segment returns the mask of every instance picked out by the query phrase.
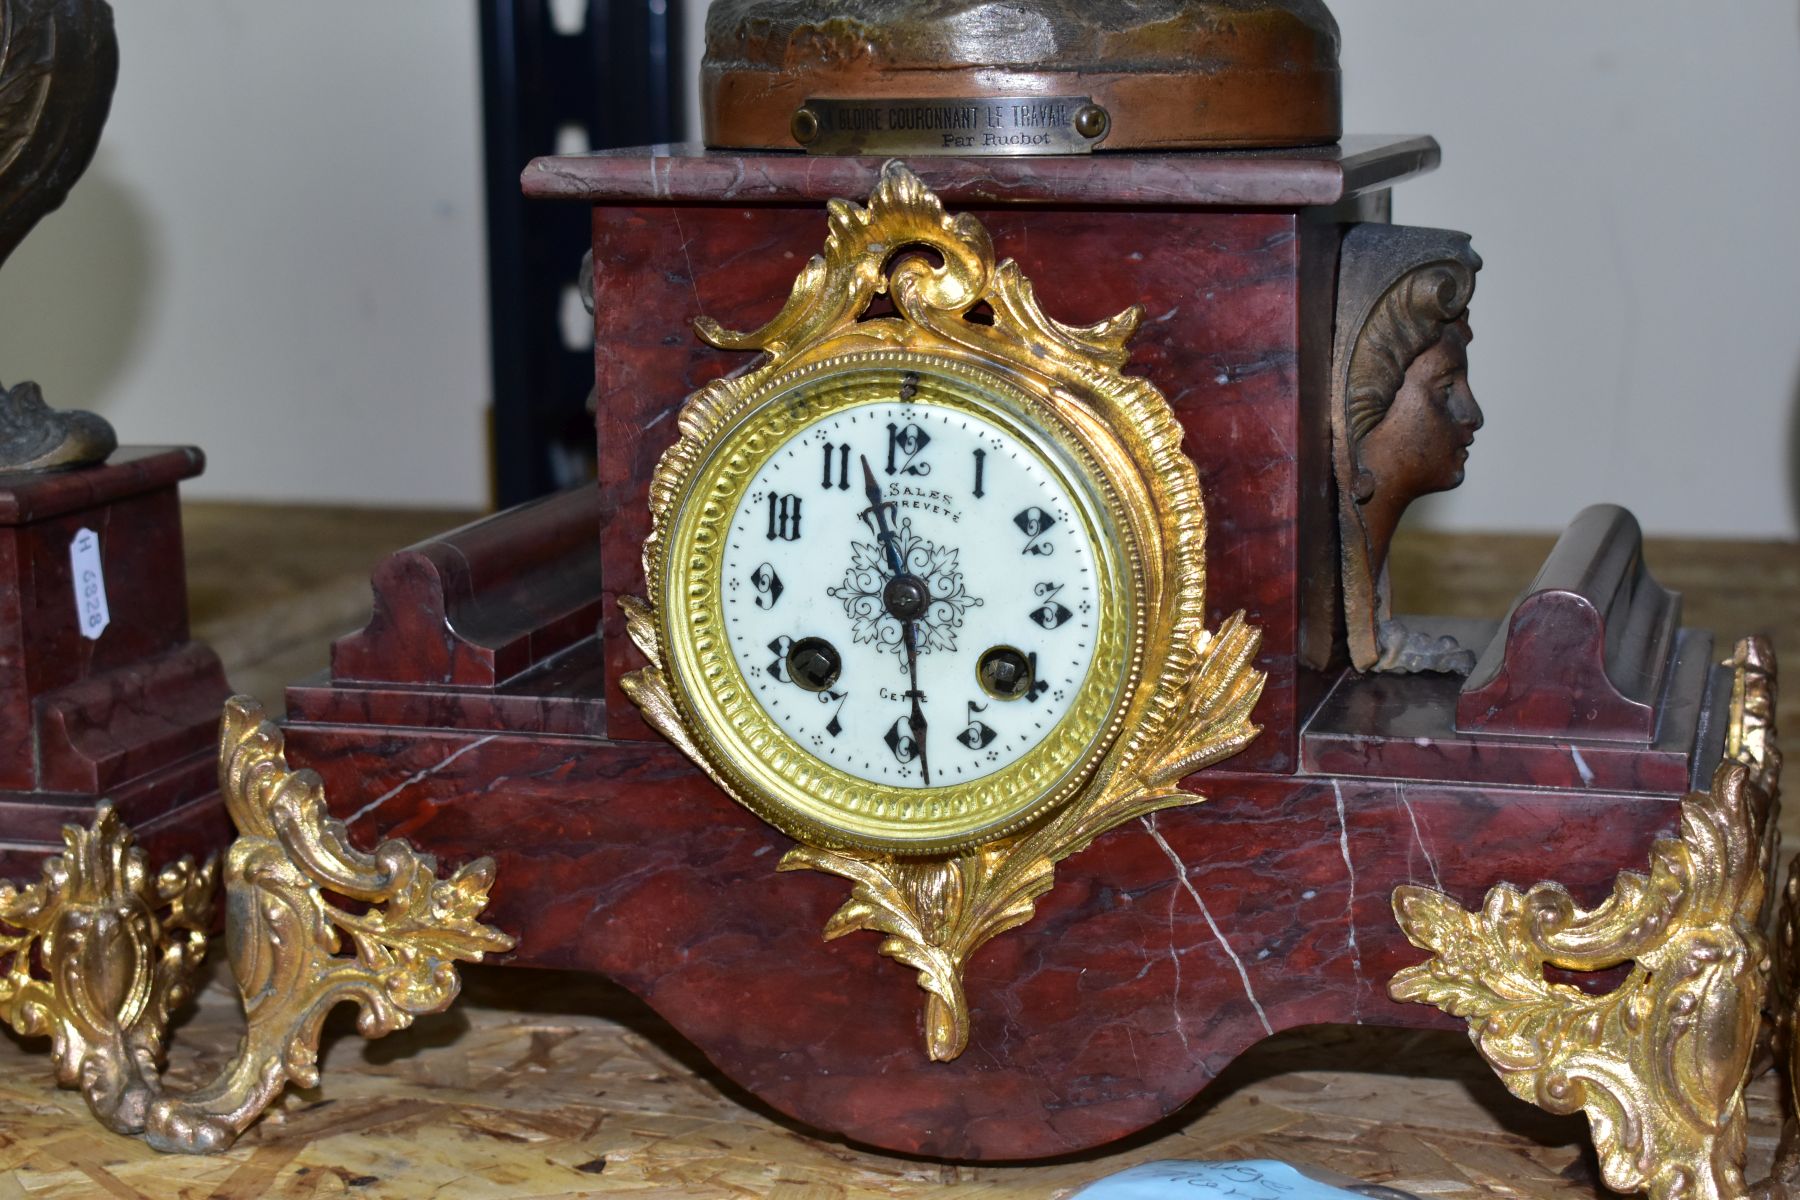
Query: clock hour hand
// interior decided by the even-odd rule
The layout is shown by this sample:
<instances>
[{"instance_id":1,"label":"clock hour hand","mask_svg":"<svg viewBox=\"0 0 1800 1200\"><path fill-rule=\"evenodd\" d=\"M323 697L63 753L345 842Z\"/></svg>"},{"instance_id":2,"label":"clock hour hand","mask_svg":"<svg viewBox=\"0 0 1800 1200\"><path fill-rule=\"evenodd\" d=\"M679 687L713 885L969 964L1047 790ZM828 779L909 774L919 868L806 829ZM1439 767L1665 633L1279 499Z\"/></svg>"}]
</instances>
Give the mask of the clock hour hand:
<instances>
[{"instance_id":1,"label":"clock hour hand","mask_svg":"<svg viewBox=\"0 0 1800 1200\"><path fill-rule=\"evenodd\" d=\"M904 573L899 553L897 540L887 521L887 509L892 505L882 500L879 486L866 455L860 455L860 459L864 480L865 491L870 507L862 514L865 520L873 513L875 530L880 544L883 550L892 576L896 577Z\"/></svg>"}]
</instances>

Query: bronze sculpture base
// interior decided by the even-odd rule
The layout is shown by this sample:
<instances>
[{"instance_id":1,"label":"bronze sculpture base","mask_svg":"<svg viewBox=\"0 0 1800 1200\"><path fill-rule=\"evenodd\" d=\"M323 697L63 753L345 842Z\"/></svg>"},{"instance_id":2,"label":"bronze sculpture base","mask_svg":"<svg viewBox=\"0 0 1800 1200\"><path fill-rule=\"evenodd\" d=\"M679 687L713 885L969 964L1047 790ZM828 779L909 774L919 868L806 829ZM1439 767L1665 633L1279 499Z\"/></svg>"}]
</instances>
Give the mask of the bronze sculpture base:
<instances>
[{"instance_id":1,"label":"bronze sculpture base","mask_svg":"<svg viewBox=\"0 0 1800 1200\"><path fill-rule=\"evenodd\" d=\"M809 0L722 0L708 12L701 78L704 141L717 148L825 150L830 153L1013 153L1285 147L1335 142L1342 132L1337 25L1319 0L1035 0L1002 6L971 0L883 0L848 7ZM797 114L812 101L860 101L853 128L825 129Z\"/></svg>"}]
</instances>

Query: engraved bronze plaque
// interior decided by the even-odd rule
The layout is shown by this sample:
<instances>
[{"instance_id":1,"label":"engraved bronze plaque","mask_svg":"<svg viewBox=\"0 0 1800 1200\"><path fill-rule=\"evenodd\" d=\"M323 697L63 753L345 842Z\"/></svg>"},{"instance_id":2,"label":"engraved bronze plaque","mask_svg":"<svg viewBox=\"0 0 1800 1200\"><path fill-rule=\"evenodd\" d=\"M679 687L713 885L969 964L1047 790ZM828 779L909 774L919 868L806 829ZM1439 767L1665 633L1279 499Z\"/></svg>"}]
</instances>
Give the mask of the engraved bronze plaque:
<instances>
[{"instance_id":1,"label":"engraved bronze plaque","mask_svg":"<svg viewBox=\"0 0 1800 1200\"><path fill-rule=\"evenodd\" d=\"M876 154L1034 155L1086 153L1103 140L1110 126L1107 114L1087 97L1000 96L963 99L933 98L807 99L792 121L794 137L809 153L833 155Z\"/></svg>"}]
</instances>

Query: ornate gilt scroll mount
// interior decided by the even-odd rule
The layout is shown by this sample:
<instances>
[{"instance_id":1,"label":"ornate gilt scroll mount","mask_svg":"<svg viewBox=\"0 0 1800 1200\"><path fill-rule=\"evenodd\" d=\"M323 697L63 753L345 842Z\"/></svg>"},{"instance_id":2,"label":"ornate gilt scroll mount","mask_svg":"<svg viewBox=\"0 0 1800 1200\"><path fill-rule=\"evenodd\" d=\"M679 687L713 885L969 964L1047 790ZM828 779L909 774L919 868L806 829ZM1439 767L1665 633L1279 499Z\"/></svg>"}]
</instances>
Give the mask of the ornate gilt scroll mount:
<instances>
[{"instance_id":1,"label":"ornate gilt scroll mount","mask_svg":"<svg viewBox=\"0 0 1800 1200\"><path fill-rule=\"evenodd\" d=\"M1734 668L1726 751L1727 759L1742 763L1752 771L1752 781L1772 798L1777 798L1781 762L1775 723L1776 693L1776 662L1772 647L1764 637L1740 639L1728 664Z\"/></svg>"},{"instance_id":2,"label":"ornate gilt scroll mount","mask_svg":"<svg viewBox=\"0 0 1800 1200\"><path fill-rule=\"evenodd\" d=\"M148 1103L156 1092L168 1018L190 996L194 973L205 953L216 878L216 862L198 868L186 857L152 874L144 853L110 804L102 803L92 829L64 828L65 853L45 861L40 882L21 888L0 884L0 1018L22 1037L51 1037L58 1084L80 1090L98 1121L116 1132L131 1133L141 1129Z\"/></svg>"},{"instance_id":3,"label":"ornate gilt scroll mount","mask_svg":"<svg viewBox=\"0 0 1800 1200\"><path fill-rule=\"evenodd\" d=\"M188 1094L165 1096L151 1104L144 1135L159 1150L206 1153L224 1149L292 1082L307 1087L318 1082L317 1052L324 1016L340 1002L353 1001L362 1009L356 1028L369 1039L408 1027L416 1016L443 1011L457 996L461 983L453 963L511 949L514 939L476 920L486 906L494 872L492 859L480 858L439 879L434 858L393 839L366 855L351 846L342 822L330 817L318 775L286 766L282 735L253 702L236 697L226 705L221 734L220 780L229 813L240 834L226 855L227 947L249 1027L237 1056L215 1080ZM367 907L355 912L334 901L333 895Z\"/></svg>"},{"instance_id":4,"label":"ornate gilt scroll mount","mask_svg":"<svg viewBox=\"0 0 1800 1200\"><path fill-rule=\"evenodd\" d=\"M1170 751L1131 764L1033 830L963 855L939 859L906 859L801 846L785 854L777 870L813 869L838 875L854 883L850 899L830 918L823 935L828 941L862 929L885 935L878 952L914 969L926 997L925 1024L927 1051L933 1061L950 1061L966 1050L971 1025L962 972L973 953L994 937L1031 920L1037 900L1054 887L1056 863L1086 848L1100 835L1129 820L1202 799L1178 787L1182 776L1238 750L1255 731L1248 718L1262 690L1262 676L1251 668L1261 636L1237 614L1212 634L1202 633L1198 669L1180 680L1181 735Z\"/></svg>"},{"instance_id":5,"label":"ornate gilt scroll mount","mask_svg":"<svg viewBox=\"0 0 1800 1200\"><path fill-rule=\"evenodd\" d=\"M318 1042L326 1013L342 1001L360 1005L359 1032L370 1039L407 1027L415 1017L446 1009L461 988L455 964L512 948L513 939L479 922L495 872L491 859L478 859L439 879L434 858L390 839L368 855L350 845L343 824L329 815L318 775L286 766L282 736L252 701L236 697L226 705L221 732L220 783L238 835L225 857L227 949L249 1026L237 1054L216 1079L187 1094L164 1092L156 1068L167 1023L203 953L215 870L179 863L150 880L142 853L109 808L103 808L93 831L66 830L70 852L46 866L44 882L23 892L0 888L0 919L26 932L21 938L0 937L0 954L10 954L10 972L0 983L0 1015L20 1033L54 1036L60 1084L81 1087L102 1123L170 1152L209 1153L224 1150L292 1083L316 1086ZM33 959L43 962L48 979L31 977Z\"/></svg>"},{"instance_id":6,"label":"ornate gilt scroll mount","mask_svg":"<svg viewBox=\"0 0 1800 1200\"><path fill-rule=\"evenodd\" d=\"M1769 1179L1749 1189L1756 1200L1790 1200L1800 1196L1800 893L1800 857L1790 861L1774 915L1773 974L1766 1009L1774 1064L1785 1081L1786 1117ZM1781 762L1774 719L1776 664L1769 645L1760 638L1739 643L1732 662L1735 669L1726 755L1749 766L1753 777L1771 796L1776 796ZM1773 880L1778 837L1773 827L1765 840L1765 857Z\"/></svg>"},{"instance_id":7,"label":"ornate gilt scroll mount","mask_svg":"<svg viewBox=\"0 0 1800 1200\"><path fill-rule=\"evenodd\" d=\"M1466 911L1441 892L1405 885L1394 892L1395 916L1409 940L1434 956L1397 974L1389 986L1394 999L1430 1003L1469 1022L1471 1039L1511 1092L1552 1112L1588 1114L1605 1184L1618 1191L1643 1191L1660 1200L1707 1200L1745 1195L1746 1120L1742 1093L1754 1053L1769 967L1762 920L1779 759L1773 748L1773 659L1765 643L1750 641L1738 645L1734 711L1728 751L1707 792L1693 792L1682 802L1679 835L1653 845L1649 875L1622 873L1605 903L1582 910L1560 884L1540 883L1524 893L1505 883L1490 890L1479 912ZM1619 988L1598 996L1545 978L1545 966L1593 972L1627 963L1633 968Z\"/></svg>"},{"instance_id":8,"label":"ornate gilt scroll mount","mask_svg":"<svg viewBox=\"0 0 1800 1200\"><path fill-rule=\"evenodd\" d=\"M1768 1003L1773 1061L1786 1084L1783 1097L1787 1111L1769 1180L1751 1190L1756 1200L1793 1200L1800 1195L1800 1035L1800 918L1800 855L1790 861L1776 914L1773 944L1774 975Z\"/></svg>"}]
</instances>

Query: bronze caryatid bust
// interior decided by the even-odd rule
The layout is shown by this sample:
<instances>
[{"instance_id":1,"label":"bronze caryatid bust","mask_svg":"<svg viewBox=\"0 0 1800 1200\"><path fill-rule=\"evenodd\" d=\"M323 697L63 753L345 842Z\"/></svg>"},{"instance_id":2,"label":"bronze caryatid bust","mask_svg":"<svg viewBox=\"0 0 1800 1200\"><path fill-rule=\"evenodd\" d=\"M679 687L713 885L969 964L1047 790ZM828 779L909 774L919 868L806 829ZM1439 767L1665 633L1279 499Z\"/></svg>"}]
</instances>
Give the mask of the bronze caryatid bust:
<instances>
[{"instance_id":1,"label":"bronze caryatid bust","mask_svg":"<svg viewBox=\"0 0 1800 1200\"><path fill-rule=\"evenodd\" d=\"M1462 482L1469 447L1483 417L1467 382L1468 307L1481 263L1465 234L1451 231L1370 224L1351 229L1342 242L1332 394L1333 452L1338 498L1342 587L1349 654L1355 668L1365 671L1443 671L1465 674L1474 666L1474 652L1451 639L1409 631L1392 616L1387 572L1388 552L1396 526L1411 503L1421 495L1453 489Z\"/></svg>"}]
</instances>

